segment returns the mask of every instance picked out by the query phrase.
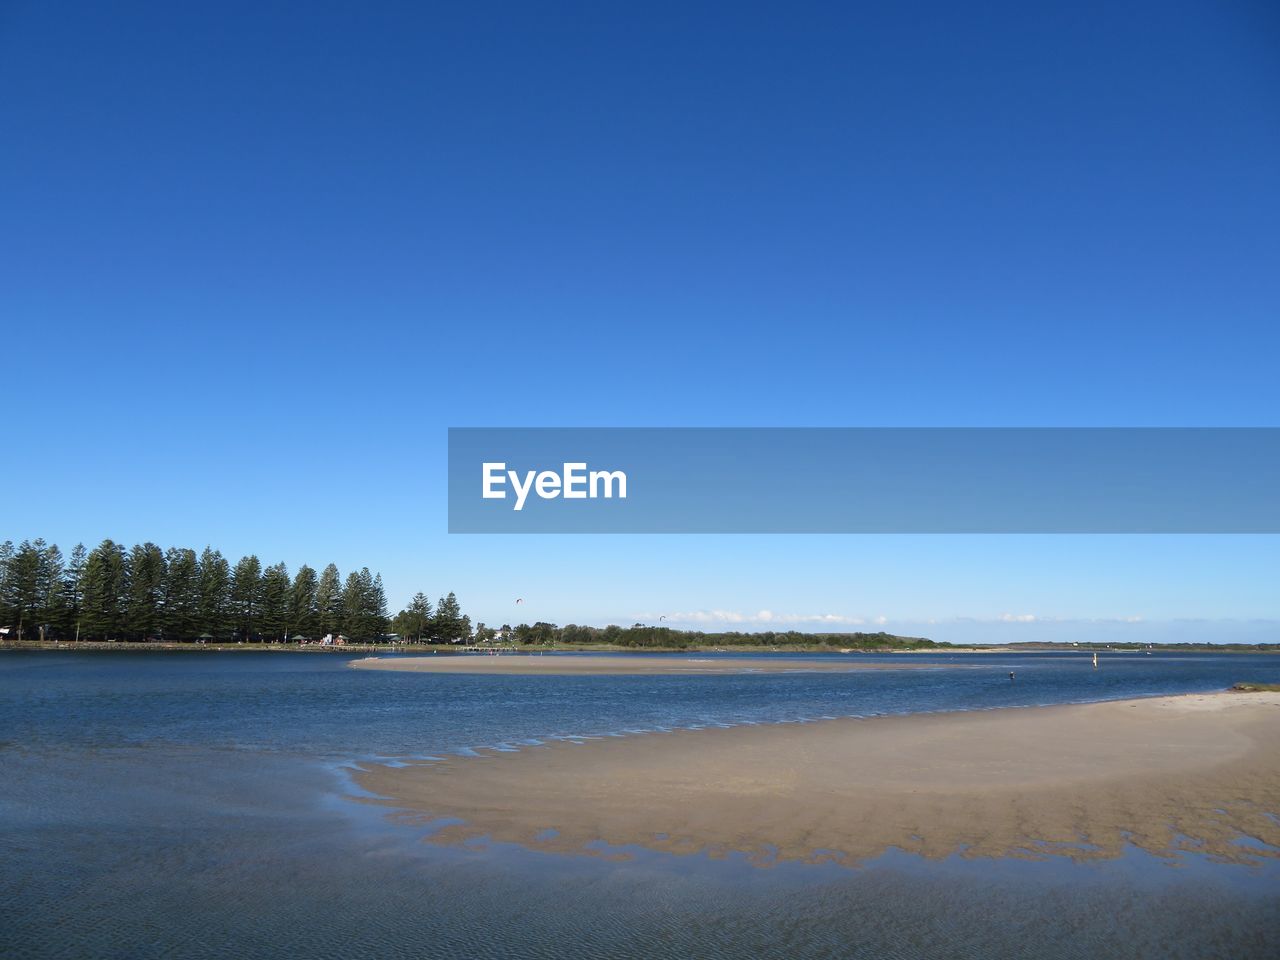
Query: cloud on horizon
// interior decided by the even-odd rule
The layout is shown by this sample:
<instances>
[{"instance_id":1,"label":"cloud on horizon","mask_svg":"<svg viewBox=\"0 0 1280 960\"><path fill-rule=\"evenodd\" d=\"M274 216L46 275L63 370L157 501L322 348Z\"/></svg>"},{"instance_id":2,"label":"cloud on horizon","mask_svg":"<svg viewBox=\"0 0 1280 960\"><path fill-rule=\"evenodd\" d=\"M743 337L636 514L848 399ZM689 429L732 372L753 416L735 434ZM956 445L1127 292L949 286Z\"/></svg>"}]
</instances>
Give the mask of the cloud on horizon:
<instances>
[{"instance_id":1,"label":"cloud on horizon","mask_svg":"<svg viewBox=\"0 0 1280 960\"><path fill-rule=\"evenodd\" d=\"M1075 617L1006 612L992 617L959 616L936 618L892 618L882 615L872 617L829 613L785 613L764 609L754 612L712 609L663 613L646 612L633 618L640 622L655 622L661 620L669 625L693 624L698 625L812 625L883 626L893 624L917 626L955 624L988 625L1073 625L1134 625L1160 623L1140 616L1096 617ZM1185 622L1218 623L1243 622L1227 618L1215 620ZM1270 619L1252 623L1276 623ZM1166 622L1184 622L1179 619Z\"/></svg>"},{"instance_id":2,"label":"cloud on horizon","mask_svg":"<svg viewBox=\"0 0 1280 960\"><path fill-rule=\"evenodd\" d=\"M663 618L667 623L690 624L765 624L808 624L863 625L870 623L884 623L888 620L882 616L872 621L862 618L829 613L819 614L787 614L764 609L753 613L721 610L705 610L659 614L648 613L639 615L638 620L650 622Z\"/></svg>"}]
</instances>

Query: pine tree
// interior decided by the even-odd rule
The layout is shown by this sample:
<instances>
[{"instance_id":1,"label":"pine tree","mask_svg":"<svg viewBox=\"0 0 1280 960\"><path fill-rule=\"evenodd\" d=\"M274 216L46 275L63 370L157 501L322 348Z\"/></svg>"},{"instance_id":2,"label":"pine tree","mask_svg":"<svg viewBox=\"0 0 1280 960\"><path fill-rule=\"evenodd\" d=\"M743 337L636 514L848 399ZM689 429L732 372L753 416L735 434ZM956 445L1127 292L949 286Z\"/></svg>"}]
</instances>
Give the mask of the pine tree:
<instances>
[{"instance_id":1,"label":"pine tree","mask_svg":"<svg viewBox=\"0 0 1280 960\"><path fill-rule=\"evenodd\" d=\"M31 639L31 634L38 629L39 614L43 595L41 575L45 545L44 540L38 539L34 542L23 540L8 563L7 588L7 605L16 628L16 639Z\"/></svg>"},{"instance_id":2,"label":"pine tree","mask_svg":"<svg viewBox=\"0 0 1280 960\"><path fill-rule=\"evenodd\" d=\"M421 643L424 636L431 636L428 632L432 624L433 610L429 600L421 591L414 595L407 608L398 618L400 632L406 637Z\"/></svg>"},{"instance_id":3,"label":"pine tree","mask_svg":"<svg viewBox=\"0 0 1280 960\"><path fill-rule=\"evenodd\" d=\"M130 552L128 566L129 584L125 631L135 639L147 641L162 634L164 587L166 573L164 556L159 547L149 542L141 545L135 545Z\"/></svg>"},{"instance_id":4,"label":"pine tree","mask_svg":"<svg viewBox=\"0 0 1280 960\"><path fill-rule=\"evenodd\" d=\"M374 576L368 598L368 627L375 642L382 640L387 631L388 621L386 595L382 579L380 573Z\"/></svg>"},{"instance_id":5,"label":"pine tree","mask_svg":"<svg viewBox=\"0 0 1280 960\"><path fill-rule=\"evenodd\" d=\"M16 621L16 612L12 601L11 590L11 577L12 563L15 552L14 544L10 541L4 541L0 546L0 626L11 627Z\"/></svg>"},{"instance_id":6,"label":"pine tree","mask_svg":"<svg viewBox=\"0 0 1280 960\"><path fill-rule=\"evenodd\" d=\"M64 563L62 553L55 543L44 549L41 557L39 578L40 606L38 613L40 640L49 639L50 633L59 637L65 634L68 623L66 600L63 583Z\"/></svg>"},{"instance_id":7,"label":"pine tree","mask_svg":"<svg viewBox=\"0 0 1280 960\"><path fill-rule=\"evenodd\" d=\"M264 639L273 642L287 640L290 623L291 601L291 583L286 566L283 562L267 568L262 577L261 608L261 626Z\"/></svg>"},{"instance_id":8,"label":"pine tree","mask_svg":"<svg viewBox=\"0 0 1280 960\"><path fill-rule=\"evenodd\" d=\"M344 614L340 631L350 639L364 640L363 613L365 602L365 589L359 572L353 571L347 576L342 593L342 602Z\"/></svg>"},{"instance_id":9,"label":"pine tree","mask_svg":"<svg viewBox=\"0 0 1280 960\"><path fill-rule=\"evenodd\" d=\"M229 564L220 552L206 546L200 557L197 608L198 639L226 640L230 631L228 622L230 617L230 585L231 577Z\"/></svg>"},{"instance_id":10,"label":"pine tree","mask_svg":"<svg viewBox=\"0 0 1280 960\"><path fill-rule=\"evenodd\" d=\"M262 570L260 561L254 554L241 559L235 566L232 573L230 595L234 626L241 639L252 641L260 626L259 622L262 585Z\"/></svg>"},{"instance_id":11,"label":"pine tree","mask_svg":"<svg viewBox=\"0 0 1280 960\"><path fill-rule=\"evenodd\" d=\"M290 594L290 618L292 631L310 639L316 639L320 631L320 619L317 604L317 575L315 570L304 563L295 575Z\"/></svg>"},{"instance_id":12,"label":"pine tree","mask_svg":"<svg viewBox=\"0 0 1280 960\"><path fill-rule=\"evenodd\" d=\"M450 592L447 596L439 600L436 607L436 612L432 625L432 630L435 637L443 642L461 642L469 637L469 623L465 627L459 604L454 593Z\"/></svg>"},{"instance_id":13,"label":"pine tree","mask_svg":"<svg viewBox=\"0 0 1280 960\"><path fill-rule=\"evenodd\" d=\"M194 550L183 548L170 548L165 555L165 567L166 573L163 591L163 618L162 627L165 638L172 641L186 641L194 639L199 632L200 566Z\"/></svg>"},{"instance_id":14,"label":"pine tree","mask_svg":"<svg viewBox=\"0 0 1280 960\"><path fill-rule=\"evenodd\" d=\"M319 622L317 633L336 634L342 632L344 615L343 604L343 591L338 568L331 563L325 567L320 576L317 587L317 607Z\"/></svg>"},{"instance_id":15,"label":"pine tree","mask_svg":"<svg viewBox=\"0 0 1280 960\"><path fill-rule=\"evenodd\" d=\"M87 553L83 543L77 543L65 568L62 585L67 619L66 629L69 636L79 640L80 622L82 614L83 582Z\"/></svg>"},{"instance_id":16,"label":"pine tree","mask_svg":"<svg viewBox=\"0 0 1280 960\"><path fill-rule=\"evenodd\" d=\"M347 577L342 594L344 612L343 631L348 637L364 642L380 642L385 635L387 623L385 591L379 574L376 578L365 566L358 572L353 572Z\"/></svg>"},{"instance_id":17,"label":"pine tree","mask_svg":"<svg viewBox=\"0 0 1280 960\"><path fill-rule=\"evenodd\" d=\"M358 606L353 617L348 607L348 617L353 623L354 629L353 633L360 638L362 642L373 642L378 639L379 635L376 629L375 616L373 612L374 600L374 589L373 576L367 567L362 567L357 576L359 584L359 599Z\"/></svg>"},{"instance_id":18,"label":"pine tree","mask_svg":"<svg viewBox=\"0 0 1280 960\"><path fill-rule=\"evenodd\" d=\"M81 622L83 638L105 640L118 638L124 625L124 608L128 585L124 548L107 539L89 553L84 567Z\"/></svg>"}]
</instances>

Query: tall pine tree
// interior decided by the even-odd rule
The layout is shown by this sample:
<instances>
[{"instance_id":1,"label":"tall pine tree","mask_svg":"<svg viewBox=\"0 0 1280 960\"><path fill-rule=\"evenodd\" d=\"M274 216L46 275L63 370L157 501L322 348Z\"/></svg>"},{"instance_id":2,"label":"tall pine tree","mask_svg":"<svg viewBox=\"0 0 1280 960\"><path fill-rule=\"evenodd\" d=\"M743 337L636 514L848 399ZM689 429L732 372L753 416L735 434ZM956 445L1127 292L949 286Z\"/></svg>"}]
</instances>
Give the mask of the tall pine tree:
<instances>
[{"instance_id":1,"label":"tall pine tree","mask_svg":"<svg viewBox=\"0 0 1280 960\"><path fill-rule=\"evenodd\" d=\"M405 639L420 642L426 637L430 637L429 629L432 623L433 610L429 600L423 592L418 592L414 596L405 610L398 614L395 620L396 629Z\"/></svg>"},{"instance_id":2,"label":"tall pine tree","mask_svg":"<svg viewBox=\"0 0 1280 960\"><path fill-rule=\"evenodd\" d=\"M130 552L128 566L129 586L125 630L134 639L143 641L162 637L162 626L165 571L164 557L158 545L149 542L141 545L135 545Z\"/></svg>"},{"instance_id":3,"label":"tall pine tree","mask_svg":"<svg viewBox=\"0 0 1280 960\"><path fill-rule=\"evenodd\" d=\"M232 570L230 595L234 626L237 634L242 640L251 641L258 637L262 587L262 572L260 560L254 555L243 557Z\"/></svg>"},{"instance_id":4,"label":"tall pine tree","mask_svg":"<svg viewBox=\"0 0 1280 960\"><path fill-rule=\"evenodd\" d=\"M64 637L68 624L68 613L63 581L64 569L64 560L61 552L55 543L44 550L41 558L39 580L40 601L39 618L40 639L44 640L53 637Z\"/></svg>"},{"instance_id":5,"label":"tall pine tree","mask_svg":"<svg viewBox=\"0 0 1280 960\"><path fill-rule=\"evenodd\" d=\"M323 634L339 634L343 628L344 613L343 604L343 590L338 569L335 564L329 563L320 575L317 587L317 605L319 624L317 632Z\"/></svg>"},{"instance_id":6,"label":"tall pine tree","mask_svg":"<svg viewBox=\"0 0 1280 960\"><path fill-rule=\"evenodd\" d=\"M183 548L170 548L165 555L165 571L162 630L167 641L187 641L195 639L199 632L200 567L194 550Z\"/></svg>"},{"instance_id":7,"label":"tall pine tree","mask_svg":"<svg viewBox=\"0 0 1280 960\"><path fill-rule=\"evenodd\" d=\"M462 642L469 638L469 621L465 621L455 594L452 592L438 601L432 627L432 631L438 640L451 643Z\"/></svg>"},{"instance_id":8,"label":"tall pine tree","mask_svg":"<svg viewBox=\"0 0 1280 960\"><path fill-rule=\"evenodd\" d=\"M126 621L124 617L128 583L124 547L107 539L87 555L84 572L81 620L83 639L107 640L120 638Z\"/></svg>"},{"instance_id":9,"label":"tall pine tree","mask_svg":"<svg viewBox=\"0 0 1280 960\"><path fill-rule=\"evenodd\" d=\"M63 577L64 604L67 612L66 630L69 637L79 640L80 630L80 620L82 615L83 581L87 555L86 547L82 543L77 543L73 549Z\"/></svg>"},{"instance_id":10,"label":"tall pine tree","mask_svg":"<svg viewBox=\"0 0 1280 960\"><path fill-rule=\"evenodd\" d=\"M299 569L292 584L290 600L290 616L292 633L311 639L317 639L320 631L320 621L317 603L317 575L315 570L304 563Z\"/></svg>"},{"instance_id":11,"label":"tall pine tree","mask_svg":"<svg viewBox=\"0 0 1280 960\"><path fill-rule=\"evenodd\" d=\"M230 638L230 596L231 574L228 562L221 553L207 546L202 553L199 564L199 577L197 607L197 639L224 641Z\"/></svg>"},{"instance_id":12,"label":"tall pine tree","mask_svg":"<svg viewBox=\"0 0 1280 960\"><path fill-rule=\"evenodd\" d=\"M341 631L348 639L363 641L367 639L364 634L363 623L363 612L365 601L365 589L359 572L353 571L346 578L342 593L342 601L343 613Z\"/></svg>"},{"instance_id":13,"label":"tall pine tree","mask_svg":"<svg viewBox=\"0 0 1280 960\"><path fill-rule=\"evenodd\" d=\"M12 562L16 551L12 541L4 541L0 546L0 625L10 630L16 622L15 610L12 601L11 590L11 580ZM17 637L8 637L13 640Z\"/></svg>"},{"instance_id":14,"label":"tall pine tree","mask_svg":"<svg viewBox=\"0 0 1280 960\"><path fill-rule=\"evenodd\" d=\"M291 596L291 583L286 566L283 562L267 568L263 575L261 601L261 628L264 639L270 642L280 642L287 639L290 622Z\"/></svg>"},{"instance_id":15,"label":"tall pine tree","mask_svg":"<svg viewBox=\"0 0 1280 960\"><path fill-rule=\"evenodd\" d=\"M6 582L6 602L15 630L15 639L38 639L41 608L44 595L42 572L44 561L45 542L41 539L33 541L22 541L8 562Z\"/></svg>"}]
</instances>

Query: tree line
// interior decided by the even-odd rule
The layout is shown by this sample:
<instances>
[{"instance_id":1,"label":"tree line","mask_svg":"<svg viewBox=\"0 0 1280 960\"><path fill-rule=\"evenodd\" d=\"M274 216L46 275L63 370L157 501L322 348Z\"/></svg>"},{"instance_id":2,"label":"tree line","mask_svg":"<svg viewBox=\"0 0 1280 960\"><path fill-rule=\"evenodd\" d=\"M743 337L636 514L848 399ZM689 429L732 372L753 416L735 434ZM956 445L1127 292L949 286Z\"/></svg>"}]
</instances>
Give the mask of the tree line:
<instances>
[{"instance_id":1,"label":"tree line","mask_svg":"<svg viewBox=\"0 0 1280 960\"><path fill-rule=\"evenodd\" d=\"M277 642L300 638L315 639L325 634L343 635L356 642L378 642L387 638L387 603L381 576L364 567L342 578L332 562L318 572L305 563L291 576L284 562L264 567L256 555L248 555L232 565L219 551L207 546L201 553L177 546L164 550L150 542L127 547L108 539L90 551L79 543L66 558L58 547L40 540L0 543L0 627L8 627L7 638L37 640L215 641ZM456 598L451 593L439 602L450 636L471 623L459 612Z\"/></svg>"},{"instance_id":2,"label":"tree line","mask_svg":"<svg viewBox=\"0 0 1280 960\"><path fill-rule=\"evenodd\" d=\"M318 572L305 563L291 576L284 562L265 567L255 554L231 564L217 549L164 548L150 542L127 547L108 539L89 551L80 543L65 558L58 546L40 540L0 543L0 624L6 639L159 641L278 642L342 635L355 642L374 643L392 640L460 644L473 638L472 624L452 592L432 604L421 591L393 618L389 618L382 578L365 567L342 578L332 562ZM843 649L918 649L950 646L930 640L882 633L710 632L677 630L660 625L590 627L541 622L493 629L478 623L473 639L527 645L607 645L636 648L681 648L725 646L818 646Z\"/></svg>"},{"instance_id":3,"label":"tree line","mask_svg":"<svg viewBox=\"0 0 1280 960\"><path fill-rule=\"evenodd\" d=\"M476 640L501 639L523 645L607 645L637 648L673 648L751 646L817 646L835 649L882 650L901 650L943 648L951 644L915 637L903 637L882 632L810 633L795 631L767 631L758 633L690 631L637 623L629 627L616 626L594 627L572 624L561 627L546 621L533 624L504 625L500 632L490 631L482 623L476 630Z\"/></svg>"},{"instance_id":4,"label":"tree line","mask_svg":"<svg viewBox=\"0 0 1280 960\"><path fill-rule=\"evenodd\" d=\"M434 608L424 593L418 592L413 597L407 607L396 615L389 624L393 635L406 642L451 643L461 643L472 639L472 624L469 616L462 614L458 601L452 592L440 599ZM482 636L486 634L484 625L480 624L477 633Z\"/></svg>"}]
</instances>

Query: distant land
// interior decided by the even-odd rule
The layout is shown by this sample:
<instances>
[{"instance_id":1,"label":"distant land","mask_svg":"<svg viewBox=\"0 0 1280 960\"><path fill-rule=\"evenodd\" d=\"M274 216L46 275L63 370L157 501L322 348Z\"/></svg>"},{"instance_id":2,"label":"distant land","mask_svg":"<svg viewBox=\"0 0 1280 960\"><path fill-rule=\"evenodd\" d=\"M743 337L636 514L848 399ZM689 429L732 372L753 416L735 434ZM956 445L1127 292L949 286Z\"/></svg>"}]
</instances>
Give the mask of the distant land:
<instances>
[{"instance_id":1,"label":"distant land","mask_svg":"<svg viewBox=\"0 0 1280 960\"><path fill-rule=\"evenodd\" d=\"M642 625L593 627L541 623L504 628L505 636L496 630L477 638L443 641L436 639L409 640L392 633L373 641L344 640L327 645L312 641L217 641L210 639L179 641L161 640L15 640L12 635L0 635L0 650L155 651L232 651L341 653L346 652L426 652L449 655L480 651L510 654L550 652L720 653L842 653L846 654L903 653L996 654L1003 652L1056 652L1153 654L1159 652L1280 653L1280 644L1221 644L1063 643L1030 642L983 645L954 645L944 641L882 633L805 633L796 631L752 633L712 633Z\"/></svg>"}]
</instances>

